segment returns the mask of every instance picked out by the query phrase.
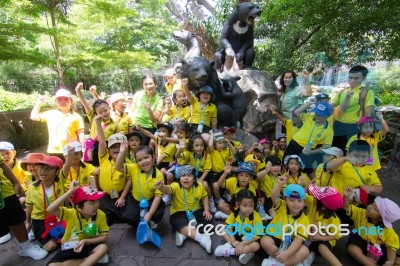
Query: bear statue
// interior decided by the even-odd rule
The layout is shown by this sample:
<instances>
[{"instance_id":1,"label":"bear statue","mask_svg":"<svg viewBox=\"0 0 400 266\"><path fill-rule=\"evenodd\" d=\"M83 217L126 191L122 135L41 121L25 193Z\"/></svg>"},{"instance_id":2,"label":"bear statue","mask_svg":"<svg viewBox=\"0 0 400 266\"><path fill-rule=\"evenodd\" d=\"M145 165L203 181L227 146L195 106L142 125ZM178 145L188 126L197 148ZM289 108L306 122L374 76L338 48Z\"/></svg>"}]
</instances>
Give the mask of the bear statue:
<instances>
[{"instance_id":1,"label":"bear statue","mask_svg":"<svg viewBox=\"0 0 400 266\"><path fill-rule=\"evenodd\" d=\"M223 67L226 61L236 61L239 66L241 66L240 69L251 69L253 63L255 58L254 41L254 24L255 18L260 16L261 12L259 6L249 2L244 2L239 4L224 24L221 34L220 41L221 48L217 50L214 56L215 64L215 69L219 71L223 71Z\"/></svg>"},{"instance_id":2,"label":"bear statue","mask_svg":"<svg viewBox=\"0 0 400 266\"><path fill-rule=\"evenodd\" d=\"M236 82L241 79L239 76L224 75L221 79L222 83L222 88L221 93L223 98L226 103L227 101L232 109L230 119L234 126L238 128L243 128L243 118L247 111L247 102L243 91Z\"/></svg>"},{"instance_id":3,"label":"bear statue","mask_svg":"<svg viewBox=\"0 0 400 266\"><path fill-rule=\"evenodd\" d=\"M184 57L184 61L188 61L195 57L200 57L201 55L201 49L199 44L194 34L189 31L185 30L180 30L182 31L173 31L172 36L175 40L181 43L186 47L187 51Z\"/></svg>"}]
</instances>

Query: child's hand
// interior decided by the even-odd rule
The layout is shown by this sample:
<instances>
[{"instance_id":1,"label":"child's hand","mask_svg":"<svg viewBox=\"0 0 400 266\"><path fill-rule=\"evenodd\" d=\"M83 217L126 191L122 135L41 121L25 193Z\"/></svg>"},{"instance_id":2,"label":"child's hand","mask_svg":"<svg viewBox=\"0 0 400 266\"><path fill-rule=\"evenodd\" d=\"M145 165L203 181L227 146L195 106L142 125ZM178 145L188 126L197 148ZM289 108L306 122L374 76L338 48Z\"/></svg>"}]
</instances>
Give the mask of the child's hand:
<instances>
[{"instance_id":1,"label":"child's hand","mask_svg":"<svg viewBox=\"0 0 400 266\"><path fill-rule=\"evenodd\" d=\"M281 176L279 176L277 182L278 184L282 186L287 182L288 178L287 174Z\"/></svg>"},{"instance_id":2,"label":"child's hand","mask_svg":"<svg viewBox=\"0 0 400 266\"><path fill-rule=\"evenodd\" d=\"M269 172L272 166L271 160L270 162L269 160L266 164L265 169Z\"/></svg>"},{"instance_id":3,"label":"child's hand","mask_svg":"<svg viewBox=\"0 0 400 266\"><path fill-rule=\"evenodd\" d=\"M118 208L125 206L125 198L121 197L119 197L115 203L115 206Z\"/></svg>"},{"instance_id":4,"label":"child's hand","mask_svg":"<svg viewBox=\"0 0 400 266\"><path fill-rule=\"evenodd\" d=\"M128 141L125 140L121 143L120 147L120 151L121 153L125 153L128 148L129 144L128 145Z\"/></svg>"},{"instance_id":5,"label":"child's hand","mask_svg":"<svg viewBox=\"0 0 400 266\"><path fill-rule=\"evenodd\" d=\"M75 153L75 148L72 146L68 145L67 148L67 157L71 159L72 159Z\"/></svg>"},{"instance_id":6,"label":"child's hand","mask_svg":"<svg viewBox=\"0 0 400 266\"><path fill-rule=\"evenodd\" d=\"M241 255L244 247L245 246L243 242L240 242L236 244L235 251L236 255L239 256Z\"/></svg>"},{"instance_id":7,"label":"child's hand","mask_svg":"<svg viewBox=\"0 0 400 266\"><path fill-rule=\"evenodd\" d=\"M164 185L163 184L161 180L159 180L154 183L154 187L157 189L162 189L160 188Z\"/></svg>"},{"instance_id":8,"label":"child's hand","mask_svg":"<svg viewBox=\"0 0 400 266\"><path fill-rule=\"evenodd\" d=\"M149 223L152 217L150 215L148 211L143 218L145 222Z\"/></svg>"},{"instance_id":9,"label":"child's hand","mask_svg":"<svg viewBox=\"0 0 400 266\"><path fill-rule=\"evenodd\" d=\"M75 90L77 92L81 92L79 91L83 90L83 83L81 82L79 82L76 87Z\"/></svg>"},{"instance_id":10,"label":"child's hand","mask_svg":"<svg viewBox=\"0 0 400 266\"><path fill-rule=\"evenodd\" d=\"M79 185L78 181L72 181L69 188L69 191L73 191L77 189L79 186Z\"/></svg>"},{"instance_id":11,"label":"child's hand","mask_svg":"<svg viewBox=\"0 0 400 266\"><path fill-rule=\"evenodd\" d=\"M347 186L344 190L344 196L348 198L349 198L351 197L353 193L353 189L351 187Z\"/></svg>"},{"instance_id":12,"label":"child's hand","mask_svg":"<svg viewBox=\"0 0 400 266\"><path fill-rule=\"evenodd\" d=\"M212 213L211 215L210 211L205 211L204 210L203 215L207 221L210 221L212 218Z\"/></svg>"},{"instance_id":13,"label":"child's hand","mask_svg":"<svg viewBox=\"0 0 400 266\"><path fill-rule=\"evenodd\" d=\"M101 115L96 115L95 118L96 122L99 121L101 122L103 119Z\"/></svg>"},{"instance_id":14,"label":"child's hand","mask_svg":"<svg viewBox=\"0 0 400 266\"><path fill-rule=\"evenodd\" d=\"M145 102L147 103L144 103L143 107L147 110L149 110L147 111L151 110L151 106L149 102Z\"/></svg>"},{"instance_id":15,"label":"child's hand","mask_svg":"<svg viewBox=\"0 0 400 266\"><path fill-rule=\"evenodd\" d=\"M278 147L278 141L274 140L273 142L272 140L272 144L274 149Z\"/></svg>"},{"instance_id":16,"label":"child's hand","mask_svg":"<svg viewBox=\"0 0 400 266\"><path fill-rule=\"evenodd\" d=\"M224 173L228 174L232 172L232 167L230 163L227 163L224 168Z\"/></svg>"},{"instance_id":17,"label":"child's hand","mask_svg":"<svg viewBox=\"0 0 400 266\"><path fill-rule=\"evenodd\" d=\"M37 104L44 104L46 100L46 96L42 95L41 95L38 97Z\"/></svg>"},{"instance_id":18,"label":"child's hand","mask_svg":"<svg viewBox=\"0 0 400 266\"><path fill-rule=\"evenodd\" d=\"M181 85L185 88L189 87L188 86L188 82L189 84L188 79L189 78L185 78L181 79Z\"/></svg>"},{"instance_id":19,"label":"child's hand","mask_svg":"<svg viewBox=\"0 0 400 266\"><path fill-rule=\"evenodd\" d=\"M306 182L305 178L303 177L305 176L300 176L299 179L299 185L303 186L304 187Z\"/></svg>"},{"instance_id":20,"label":"child's hand","mask_svg":"<svg viewBox=\"0 0 400 266\"><path fill-rule=\"evenodd\" d=\"M81 240L80 241L74 248L74 252L76 253L80 253L85 245L86 243L85 239Z\"/></svg>"},{"instance_id":21,"label":"child's hand","mask_svg":"<svg viewBox=\"0 0 400 266\"><path fill-rule=\"evenodd\" d=\"M287 260L288 256L286 251L279 251L275 253L276 258L279 262L283 263Z\"/></svg>"},{"instance_id":22,"label":"child's hand","mask_svg":"<svg viewBox=\"0 0 400 266\"><path fill-rule=\"evenodd\" d=\"M179 140L178 148L181 149L185 149L186 145L186 143L185 139L180 139L182 140Z\"/></svg>"},{"instance_id":23,"label":"child's hand","mask_svg":"<svg viewBox=\"0 0 400 266\"><path fill-rule=\"evenodd\" d=\"M349 90L346 95L347 100L348 99L351 99L354 93L352 90Z\"/></svg>"},{"instance_id":24,"label":"child's hand","mask_svg":"<svg viewBox=\"0 0 400 266\"><path fill-rule=\"evenodd\" d=\"M309 237L311 241L321 241L325 240L323 238L323 236L322 236L318 233L314 234L316 235L310 236Z\"/></svg>"},{"instance_id":25,"label":"child's hand","mask_svg":"<svg viewBox=\"0 0 400 266\"><path fill-rule=\"evenodd\" d=\"M89 89L90 93L93 94L97 93L97 87L94 85L92 85Z\"/></svg>"}]
</instances>

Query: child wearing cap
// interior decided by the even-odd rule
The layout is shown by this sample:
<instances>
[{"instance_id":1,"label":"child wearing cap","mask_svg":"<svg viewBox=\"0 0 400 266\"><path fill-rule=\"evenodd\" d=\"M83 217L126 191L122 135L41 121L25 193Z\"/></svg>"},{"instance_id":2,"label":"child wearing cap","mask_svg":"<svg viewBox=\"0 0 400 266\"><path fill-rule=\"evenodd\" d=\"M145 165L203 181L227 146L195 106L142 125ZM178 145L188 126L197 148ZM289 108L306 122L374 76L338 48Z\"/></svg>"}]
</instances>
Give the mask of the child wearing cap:
<instances>
[{"instance_id":1,"label":"child wearing cap","mask_svg":"<svg viewBox=\"0 0 400 266\"><path fill-rule=\"evenodd\" d=\"M48 255L48 252L35 244L31 244L28 237L28 232L25 223L26 215L17 197L23 196L24 192L21 186L9 167L4 161L0 153L0 207L0 244L5 243L11 239L10 228L13 232L13 234L19 242L18 254L21 256L27 256L39 261Z\"/></svg>"},{"instance_id":2,"label":"child wearing cap","mask_svg":"<svg viewBox=\"0 0 400 266\"><path fill-rule=\"evenodd\" d=\"M144 220L149 223L151 228L156 228L161 221L164 214L165 204L162 199L162 192L155 188L154 184L158 181L164 182L164 176L154 165L154 152L149 146L140 146L135 154L137 160L136 163L126 163L124 159L128 146L126 142L123 142L120 147L120 152L115 163L115 168L126 175L127 181L132 184L131 193L133 197L133 213L134 219L132 223L134 227L137 227L140 221L140 201L145 200L148 202L150 207L148 213L144 216Z\"/></svg>"},{"instance_id":3,"label":"child wearing cap","mask_svg":"<svg viewBox=\"0 0 400 266\"><path fill-rule=\"evenodd\" d=\"M115 93L111 95L110 99L111 113L111 119L117 123L118 131L119 132L123 134L128 134L133 126L133 123L131 119L125 111L126 107L126 102L124 94L119 92L120 93Z\"/></svg>"},{"instance_id":4,"label":"child wearing cap","mask_svg":"<svg viewBox=\"0 0 400 266\"><path fill-rule=\"evenodd\" d=\"M84 125L82 117L77 113L73 111L73 107L74 103L70 91L62 88L56 91L55 102L57 109L40 112L41 107L45 102L45 96L39 96L29 118L34 121L46 122L47 123L49 139L47 153L51 155L56 155L62 158L62 150L63 146L72 141L77 141L84 142Z\"/></svg>"},{"instance_id":5,"label":"child wearing cap","mask_svg":"<svg viewBox=\"0 0 400 266\"><path fill-rule=\"evenodd\" d=\"M358 134L351 137L348 141L346 146L346 150L348 150L350 144L355 140L364 140L368 142L371 147L371 151L370 158L368 164L372 165L373 170L378 170L381 168L379 156L378 151L378 143L381 142L389 131L389 127L383 117L382 112L376 112L377 116L379 119L382 126L382 130L375 131L375 118L371 117L367 117L365 116L361 117L357 124L359 130Z\"/></svg>"},{"instance_id":6,"label":"child wearing cap","mask_svg":"<svg viewBox=\"0 0 400 266\"><path fill-rule=\"evenodd\" d=\"M399 238L392 226L392 223L400 219L400 209L398 205L390 199L384 198L378 196L364 209L355 206L350 204L350 198L353 194L352 187L346 187L344 191L344 209L354 222L356 231L357 229L359 233L350 235L347 244L347 251L350 256L360 264L365 265L400 265L400 259L396 253L399 248ZM371 232L370 228L375 228L374 233L367 234L367 232ZM366 227L368 230L360 230L359 227Z\"/></svg>"},{"instance_id":7,"label":"child wearing cap","mask_svg":"<svg viewBox=\"0 0 400 266\"><path fill-rule=\"evenodd\" d=\"M28 230L32 229L36 240L38 240L45 250L49 252L58 248L57 239L53 238L50 234L46 233L47 221L51 219L51 215L47 211L47 207L64 193L63 183L60 177L62 172L68 172L68 170L63 168L63 162L58 156L48 156L39 162L39 173L40 179L30 184L27 191L26 198L26 212L27 214L26 223Z\"/></svg>"},{"instance_id":8,"label":"child wearing cap","mask_svg":"<svg viewBox=\"0 0 400 266\"><path fill-rule=\"evenodd\" d=\"M304 173L303 170L305 166L302 160L299 156L295 155L290 155L286 156L283 163L285 168L286 173L288 177L287 183L290 184L298 184L305 188L309 185L310 181L310 179L307 174Z\"/></svg>"},{"instance_id":9,"label":"child wearing cap","mask_svg":"<svg viewBox=\"0 0 400 266\"><path fill-rule=\"evenodd\" d=\"M263 261L262 265L269 265L268 263L274 259L285 265L294 265L302 262L309 256L310 252L305 242L308 237L307 230L304 230L310 223L306 214L302 211L305 205L305 200L306 194L304 190L300 185L294 184L289 184L284 191L284 199L279 198L280 193L287 180L287 176L280 176L272 192L271 198L274 204L275 216L269 224L276 226L270 226L266 232L266 235L261 238L260 242L261 246L270 258ZM284 229L287 224L293 225L292 231L286 228L286 232L280 231ZM282 223L282 228L279 230L279 223ZM300 225L295 231L295 224Z\"/></svg>"},{"instance_id":10,"label":"child wearing cap","mask_svg":"<svg viewBox=\"0 0 400 266\"><path fill-rule=\"evenodd\" d=\"M255 168L256 174L260 171L264 169L266 164L265 161L263 154L263 145L262 145L257 142L255 142L245 153L244 163L245 162L250 162L254 164Z\"/></svg>"},{"instance_id":11,"label":"child wearing cap","mask_svg":"<svg viewBox=\"0 0 400 266\"><path fill-rule=\"evenodd\" d=\"M234 141L236 130L234 127L223 127L221 130L221 132L224 136L224 138L231 142L234 147L236 150L238 152L244 149L245 149L245 145L238 141Z\"/></svg>"},{"instance_id":12,"label":"child wearing cap","mask_svg":"<svg viewBox=\"0 0 400 266\"><path fill-rule=\"evenodd\" d=\"M226 219L231 212L235 209L235 197L238 192L243 189L247 189L251 191L255 196L256 192L256 188L251 185L250 180L256 177L255 172L255 168L253 164L247 162L243 162L238 165L240 166L234 172L236 176L232 176L227 179L228 175L232 172L232 168L228 162L224 169L224 173L220 177L217 183L218 189L222 188L227 190L229 197L228 199L224 198L218 204L218 209L219 211L215 213L215 219Z\"/></svg>"},{"instance_id":13,"label":"child wearing cap","mask_svg":"<svg viewBox=\"0 0 400 266\"><path fill-rule=\"evenodd\" d=\"M307 214L310 222L315 226L310 228L314 234L309 236L309 238L312 242L309 248L311 251L321 255L329 265L342 265L337 257L333 254L332 249L336 244L336 241L341 238L340 228L341 222L335 213L335 210L343 207L343 198L334 187L319 187L311 183L308 188L305 202L308 210ZM327 225L334 225L335 227L327 227ZM320 225L324 225L321 228Z\"/></svg>"},{"instance_id":14,"label":"child wearing cap","mask_svg":"<svg viewBox=\"0 0 400 266\"><path fill-rule=\"evenodd\" d=\"M61 248L51 260L46 264L51 266L64 265L94 265L98 263L108 263L107 247L106 242L108 238L108 234L109 228L106 221L106 216L99 208L99 200L104 196L105 192L100 192L89 186L84 186L80 187L76 181L73 181L68 191L47 207L47 212L57 216L59 220L64 220L66 223L65 233L61 240ZM63 202L68 200L70 196L75 208L68 208L62 207Z\"/></svg>"},{"instance_id":15,"label":"child wearing cap","mask_svg":"<svg viewBox=\"0 0 400 266\"><path fill-rule=\"evenodd\" d=\"M100 209L106 214L108 226L118 222L128 223L132 225L134 219L133 208L133 199L130 192L131 184L126 178L125 174L119 171L115 167L115 162L118 157L120 150L120 145L128 140L122 133L117 133L110 136L107 143L101 124L102 118L99 114L95 120L97 126L99 143L99 153L100 171L99 176L95 176L96 186L98 189L105 192L105 196L100 199ZM126 159L126 163L130 161Z\"/></svg>"},{"instance_id":16,"label":"child wearing cap","mask_svg":"<svg viewBox=\"0 0 400 266\"><path fill-rule=\"evenodd\" d=\"M332 186L332 182L333 172L327 170L326 165L327 167L327 163L337 158L339 158L343 157L343 151L340 149L336 147L331 147L327 149L321 149L324 153L323 159L323 163L319 164L317 167L315 174L315 181L316 185L321 187Z\"/></svg>"},{"instance_id":17,"label":"child wearing cap","mask_svg":"<svg viewBox=\"0 0 400 266\"><path fill-rule=\"evenodd\" d=\"M24 183L25 178L30 174L25 171L27 170L22 169L19 161L15 158L16 156L16 151L13 145L9 142L1 141L0 144L0 153L3 157L4 161L9 167L12 171L14 175L22 186L23 182Z\"/></svg>"},{"instance_id":18,"label":"child wearing cap","mask_svg":"<svg viewBox=\"0 0 400 266\"><path fill-rule=\"evenodd\" d=\"M202 225L204 226L209 223L212 218L211 214L209 211L207 193L201 182L197 182L195 179L195 170L192 166L184 165L177 168L177 177L180 182L174 182L169 185L164 185L161 180L160 180L155 183L155 187L165 194L170 194L173 198L170 213L170 221L172 228L176 230L175 242L177 246L181 246L186 238L190 238L198 242L209 253L211 253L212 245L210 235L206 234L202 234L197 231L196 225Z\"/></svg>"},{"instance_id":19,"label":"child wearing cap","mask_svg":"<svg viewBox=\"0 0 400 266\"><path fill-rule=\"evenodd\" d=\"M246 189L241 189L236 196L236 203L237 209L233 211L225 221L225 233L227 229L231 234L224 233L223 238L228 242L215 248L214 256L228 257L234 255L238 256L240 264L246 264L253 258L255 253L260 249L260 245L258 241L262 232L253 230L250 228L256 228L263 227L263 223L259 214L255 210L256 204L254 194ZM237 226L244 228L245 232L238 233Z\"/></svg>"}]
</instances>

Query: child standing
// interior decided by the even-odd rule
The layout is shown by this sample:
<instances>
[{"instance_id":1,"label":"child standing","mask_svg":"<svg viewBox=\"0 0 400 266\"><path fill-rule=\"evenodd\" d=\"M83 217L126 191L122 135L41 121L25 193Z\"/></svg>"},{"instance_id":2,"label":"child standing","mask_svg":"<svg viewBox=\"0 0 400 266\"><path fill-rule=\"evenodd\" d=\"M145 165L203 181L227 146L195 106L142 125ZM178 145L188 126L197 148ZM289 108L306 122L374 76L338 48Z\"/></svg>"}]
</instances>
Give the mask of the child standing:
<instances>
[{"instance_id":1,"label":"child standing","mask_svg":"<svg viewBox=\"0 0 400 266\"><path fill-rule=\"evenodd\" d=\"M161 180L155 183L155 187L165 194L170 194L173 196L172 205L170 211L170 221L172 228L176 230L176 235L175 242L177 246L181 246L186 238L188 237L200 243L200 245L210 254L212 246L210 235L197 233L196 225L198 224L207 225L213 217L209 211L207 194L201 182L195 181L195 170L192 166L186 165L178 167L177 174L179 182L174 182L169 185L164 185Z\"/></svg>"},{"instance_id":2,"label":"child standing","mask_svg":"<svg viewBox=\"0 0 400 266\"><path fill-rule=\"evenodd\" d=\"M343 151L340 149L336 147L331 147L327 149L321 149L324 153L323 159L323 163L319 164L317 167L315 174L315 181L316 185L321 187L332 186L332 182L333 172L327 170L326 165L327 167L327 163L335 159L343 157Z\"/></svg>"},{"instance_id":3,"label":"child standing","mask_svg":"<svg viewBox=\"0 0 400 266\"><path fill-rule=\"evenodd\" d=\"M371 165L372 162L372 169L376 171L381 168L378 151L378 143L381 142L389 131L389 127L383 117L382 112L377 112L377 115L382 125L382 130L375 132L375 119L372 117L367 117L365 116L361 117L357 124L359 129L359 133L351 137L347 143L346 149L347 151L350 145L354 140L364 140L368 142L371 147L371 152L370 157L368 163Z\"/></svg>"},{"instance_id":4,"label":"child standing","mask_svg":"<svg viewBox=\"0 0 400 266\"><path fill-rule=\"evenodd\" d=\"M399 248L399 237L392 227L392 223L400 219L400 208L396 203L386 198L376 197L373 203L369 204L366 209L363 209L350 204L350 197L352 196L353 192L350 187L346 187L344 191L344 208L355 224L355 228L366 227L368 232L370 227L381 229L375 234L366 234L366 230L358 230L359 234L354 234L349 237L347 245L347 252L354 260L363 265L369 266L382 265L387 266L400 264L400 258L396 256L396 252Z\"/></svg>"},{"instance_id":5,"label":"child standing","mask_svg":"<svg viewBox=\"0 0 400 266\"><path fill-rule=\"evenodd\" d=\"M107 224L105 214L99 208L99 200L104 196L105 192L100 192L89 186L78 187L78 183L73 180L69 190L55 201L47 208L47 212L57 216L61 220L67 221L64 235L61 241L61 250L46 264L50 266L73 265L94 265L98 263L108 263L108 259L107 252L108 248L105 242L107 241L109 228ZM64 201L68 200L70 196L75 208L69 208L61 207Z\"/></svg>"},{"instance_id":6,"label":"child standing","mask_svg":"<svg viewBox=\"0 0 400 266\"><path fill-rule=\"evenodd\" d=\"M110 100L110 105L112 110L111 115L112 120L116 122L117 123L118 131L119 132L124 134L128 134L133 126L133 123L131 119L125 111L126 107L126 102L124 94L119 92L120 93L115 93L111 95Z\"/></svg>"},{"instance_id":7,"label":"child standing","mask_svg":"<svg viewBox=\"0 0 400 266\"><path fill-rule=\"evenodd\" d=\"M215 250L214 255L228 257L232 255L239 256L239 262L242 264L246 264L254 257L254 253L260 249L260 245L258 242L261 232L254 231L251 229L262 227L263 225L260 215L255 210L256 203L253 193L246 189L243 189L236 194L236 210L231 213L225 222L225 232L228 227L230 234L224 233L223 238L228 242L223 245L218 246ZM233 227L240 226L243 228L247 229L246 234L238 233L237 231L233 232Z\"/></svg>"},{"instance_id":8,"label":"child standing","mask_svg":"<svg viewBox=\"0 0 400 266\"><path fill-rule=\"evenodd\" d=\"M284 162L284 166L287 173L289 177L287 181L288 184L298 184L302 186L304 188L306 188L310 182L310 178L304 173L302 171L305 167L303 162L299 156L295 155L289 155L285 157Z\"/></svg>"}]
</instances>

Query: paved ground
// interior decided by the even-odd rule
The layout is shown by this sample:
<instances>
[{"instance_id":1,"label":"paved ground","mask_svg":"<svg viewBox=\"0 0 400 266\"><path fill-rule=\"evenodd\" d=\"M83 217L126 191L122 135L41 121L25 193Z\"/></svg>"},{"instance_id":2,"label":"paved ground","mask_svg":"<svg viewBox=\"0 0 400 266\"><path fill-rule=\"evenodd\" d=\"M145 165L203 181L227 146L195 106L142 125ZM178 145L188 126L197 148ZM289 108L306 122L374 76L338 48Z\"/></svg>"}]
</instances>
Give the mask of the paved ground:
<instances>
[{"instance_id":1,"label":"paved ground","mask_svg":"<svg viewBox=\"0 0 400 266\"><path fill-rule=\"evenodd\" d=\"M160 250L150 244L146 244L142 246L137 243L135 236L135 231L129 226L121 224L111 226L108 243L110 260L109 265L119 265L123 266L128 265L161 265L165 266L174 265L184 266L217 265L240 265L236 257L231 257L227 259L221 258L217 258L213 255L207 254L203 248L197 243L189 239L185 241L182 247L176 247L174 238L175 234L171 229L169 222L169 217L166 213L158 230L162 239L162 244ZM25 258L20 258L17 253L18 243L13 239L9 242L0 246L0 265L29 265L40 266L45 264L53 254L44 260L38 262ZM388 173L381 173L380 176L384 186L384 196L389 197L400 204L400 177L394 177ZM346 239L342 238L336 245L335 252L344 265L356 265L347 256L345 252L345 247ZM252 266L256 265L260 265L265 256L263 252L259 252L252 261L247 264ZM222 237L213 236L213 250L218 245L223 243ZM321 258L317 258L312 265L326 265ZM395 226L396 232L400 234L400 221Z\"/></svg>"}]
</instances>

